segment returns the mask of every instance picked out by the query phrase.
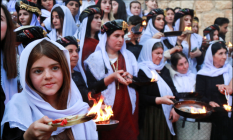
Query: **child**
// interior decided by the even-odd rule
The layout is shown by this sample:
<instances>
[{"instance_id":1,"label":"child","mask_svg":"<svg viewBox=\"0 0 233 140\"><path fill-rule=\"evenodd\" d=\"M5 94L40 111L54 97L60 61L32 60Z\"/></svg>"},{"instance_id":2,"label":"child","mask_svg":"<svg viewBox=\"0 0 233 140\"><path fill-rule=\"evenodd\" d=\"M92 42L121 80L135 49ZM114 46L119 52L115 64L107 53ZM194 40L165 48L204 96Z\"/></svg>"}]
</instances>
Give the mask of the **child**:
<instances>
[{"instance_id":1,"label":"child","mask_svg":"<svg viewBox=\"0 0 233 140\"><path fill-rule=\"evenodd\" d=\"M130 5L127 10L128 17L128 21L130 17L133 16L133 15L142 17L141 3L138 1L132 1L130 4Z\"/></svg>"}]
</instances>

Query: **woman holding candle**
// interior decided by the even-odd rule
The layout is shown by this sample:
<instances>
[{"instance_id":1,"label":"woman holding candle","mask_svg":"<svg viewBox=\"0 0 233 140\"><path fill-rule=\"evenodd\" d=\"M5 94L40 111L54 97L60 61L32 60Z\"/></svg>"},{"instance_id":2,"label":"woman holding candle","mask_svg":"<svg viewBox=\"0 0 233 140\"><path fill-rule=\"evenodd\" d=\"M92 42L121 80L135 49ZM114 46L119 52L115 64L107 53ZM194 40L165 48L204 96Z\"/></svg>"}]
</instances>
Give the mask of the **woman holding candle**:
<instances>
[{"instance_id":1,"label":"woman holding candle","mask_svg":"<svg viewBox=\"0 0 233 140\"><path fill-rule=\"evenodd\" d=\"M169 140L176 139L175 132L175 127L173 127L173 123L179 119L179 116L172 107L173 102L169 99L174 99L177 92L172 80L170 76L169 70L165 67L164 58L164 51L163 46L160 39L149 39L143 47L138 59L139 67L138 78L142 81L150 81L154 72L155 76L156 74L155 78L156 82L152 82L150 85L142 86L139 91L139 126L140 132L139 139L143 140L148 139L160 140L163 139Z\"/></svg>"},{"instance_id":2,"label":"woman holding candle","mask_svg":"<svg viewBox=\"0 0 233 140\"><path fill-rule=\"evenodd\" d=\"M228 64L225 63L225 62L227 58L227 52L228 52L224 42L220 41L216 41L218 42L213 42L208 48L206 52L203 68L197 73L196 84L196 92L197 92L204 96L203 101L204 101L209 104L213 107L222 107L224 103L225 104L229 104L231 107L232 105L231 101L232 97L230 97L227 102L227 100L224 92L222 93L219 91L217 85L221 84L228 85L229 85L230 82L232 78L232 67ZM228 113L226 112L213 112L209 119L212 123L212 125L211 140L217 140L222 139L231 140L232 138L232 121Z\"/></svg>"},{"instance_id":3,"label":"woman holding candle","mask_svg":"<svg viewBox=\"0 0 233 140\"><path fill-rule=\"evenodd\" d=\"M101 93L104 97L104 103L112 106L114 116L110 119L119 120L120 122L116 129L108 131L103 131L99 132L99 140L120 139L118 140L125 139L136 140L139 133L138 126L138 95L134 88L133 89L132 79L134 79L137 74L138 70L137 63L136 59L132 53L126 49L126 45L124 41L124 36L127 31L127 23L122 20L118 19L106 23L101 27L101 31L104 33L101 37L99 43L96 48L94 53L91 54L84 62L86 72L88 88L95 90L96 93Z\"/></svg>"}]
</instances>

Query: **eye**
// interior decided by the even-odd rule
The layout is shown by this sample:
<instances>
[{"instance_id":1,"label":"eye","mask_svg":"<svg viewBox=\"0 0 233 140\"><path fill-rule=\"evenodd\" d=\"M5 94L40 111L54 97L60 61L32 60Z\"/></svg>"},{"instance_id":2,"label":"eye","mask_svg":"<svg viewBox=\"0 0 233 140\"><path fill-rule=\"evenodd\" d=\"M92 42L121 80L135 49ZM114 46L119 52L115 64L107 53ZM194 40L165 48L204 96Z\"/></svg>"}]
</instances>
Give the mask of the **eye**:
<instances>
[{"instance_id":1,"label":"eye","mask_svg":"<svg viewBox=\"0 0 233 140\"><path fill-rule=\"evenodd\" d=\"M42 73L42 70L37 69L33 71L33 73L38 74Z\"/></svg>"},{"instance_id":2,"label":"eye","mask_svg":"<svg viewBox=\"0 0 233 140\"><path fill-rule=\"evenodd\" d=\"M60 68L57 66L55 66L51 69L54 70L58 70Z\"/></svg>"}]
</instances>

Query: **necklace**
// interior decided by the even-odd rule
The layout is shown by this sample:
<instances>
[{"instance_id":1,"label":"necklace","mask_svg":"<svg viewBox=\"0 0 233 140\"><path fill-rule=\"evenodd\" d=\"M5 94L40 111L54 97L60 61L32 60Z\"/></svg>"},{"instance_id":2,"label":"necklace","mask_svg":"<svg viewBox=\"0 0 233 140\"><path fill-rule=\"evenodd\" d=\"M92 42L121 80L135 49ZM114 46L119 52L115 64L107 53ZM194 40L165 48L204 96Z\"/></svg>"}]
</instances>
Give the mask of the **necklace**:
<instances>
[{"instance_id":1,"label":"necklace","mask_svg":"<svg viewBox=\"0 0 233 140\"><path fill-rule=\"evenodd\" d=\"M113 67L114 71L114 72L118 71L118 57L117 60L116 68L114 65L110 60L110 63ZM117 89L119 90L119 83L118 81L118 85Z\"/></svg>"}]
</instances>

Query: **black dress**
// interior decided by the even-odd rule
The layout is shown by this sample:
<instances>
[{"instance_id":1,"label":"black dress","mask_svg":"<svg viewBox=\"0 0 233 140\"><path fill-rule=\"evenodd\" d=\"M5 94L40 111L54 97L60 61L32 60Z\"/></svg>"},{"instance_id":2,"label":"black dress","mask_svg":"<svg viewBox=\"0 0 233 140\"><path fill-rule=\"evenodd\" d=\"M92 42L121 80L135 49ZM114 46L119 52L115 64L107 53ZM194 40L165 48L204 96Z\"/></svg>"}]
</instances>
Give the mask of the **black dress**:
<instances>
[{"instance_id":1,"label":"black dress","mask_svg":"<svg viewBox=\"0 0 233 140\"><path fill-rule=\"evenodd\" d=\"M139 89L139 127L140 131L139 138L141 140L147 139L154 140L166 139L167 140L176 139L176 136L171 135L170 131L167 125L165 117L163 112L162 105L158 104L155 103L155 99L160 96L161 98L159 90L158 85L155 81L154 83L149 85L143 86ZM165 66L160 72L159 74L168 85L171 89L173 93L173 95L177 95L177 92L170 75L169 71ZM138 74L138 78L143 81L150 81L150 80L142 70L139 70ZM175 124L174 122L173 127L175 129L176 129Z\"/></svg>"},{"instance_id":2,"label":"black dress","mask_svg":"<svg viewBox=\"0 0 233 140\"><path fill-rule=\"evenodd\" d=\"M84 102L88 103L90 106L89 102L88 97L88 92L89 92L88 88L87 88L84 80L80 72L74 71L72 74L72 78L79 90L82 96Z\"/></svg>"},{"instance_id":3,"label":"black dress","mask_svg":"<svg viewBox=\"0 0 233 140\"><path fill-rule=\"evenodd\" d=\"M137 61L142 48L142 45L138 45L140 44L136 41L136 45L135 45L131 42L130 42L126 44L126 48L133 53L136 58Z\"/></svg>"},{"instance_id":4,"label":"black dress","mask_svg":"<svg viewBox=\"0 0 233 140\"><path fill-rule=\"evenodd\" d=\"M1 85L0 94L0 107L1 111L0 114L1 112L0 117L0 123L2 120L5 108L5 103L4 105L5 98L5 94L2 88L2 87Z\"/></svg>"},{"instance_id":5,"label":"black dress","mask_svg":"<svg viewBox=\"0 0 233 140\"><path fill-rule=\"evenodd\" d=\"M223 104L227 104L227 99L226 101L225 95L221 94L216 86L218 84L224 84L224 80L223 75L221 75L214 77L205 76L201 75L197 75L196 82L196 92L197 92L202 95L203 95L203 97L202 101L203 101L209 104L210 101L213 101L220 105L222 108ZM211 140L232 140L232 119L228 117L228 113L226 112L213 112L211 116L208 118L212 123Z\"/></svg>"}]
</instances>

